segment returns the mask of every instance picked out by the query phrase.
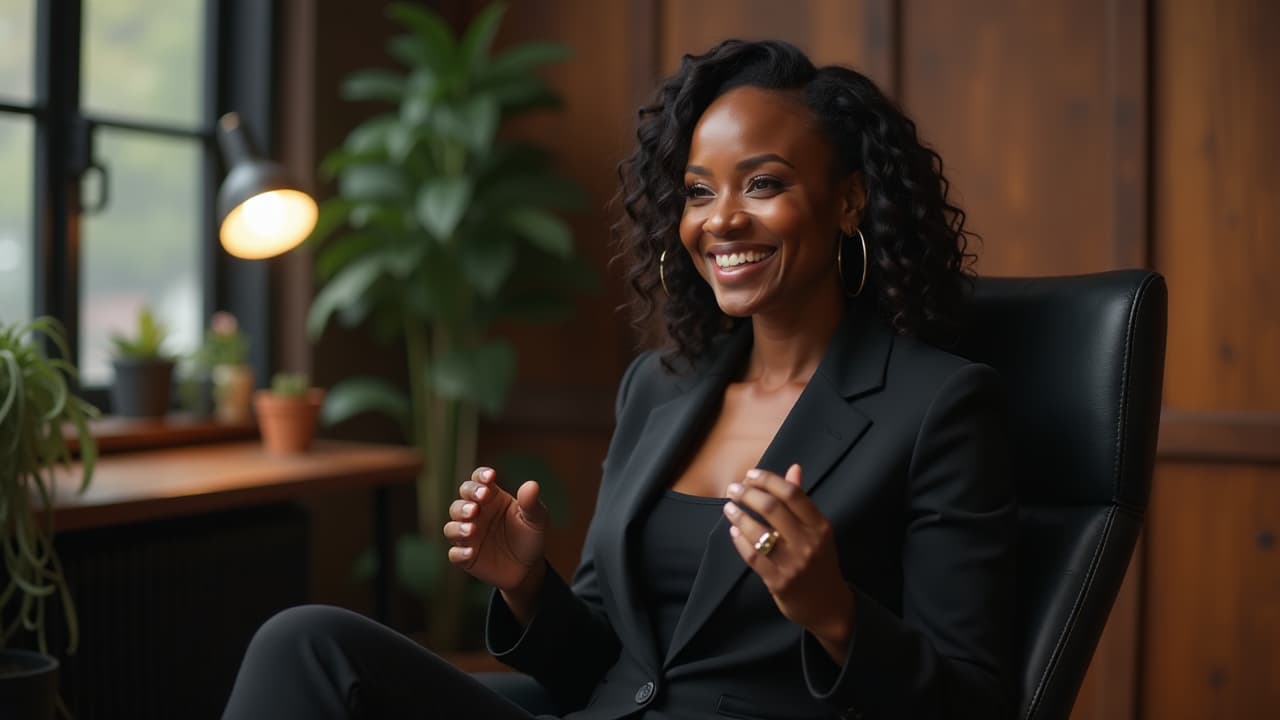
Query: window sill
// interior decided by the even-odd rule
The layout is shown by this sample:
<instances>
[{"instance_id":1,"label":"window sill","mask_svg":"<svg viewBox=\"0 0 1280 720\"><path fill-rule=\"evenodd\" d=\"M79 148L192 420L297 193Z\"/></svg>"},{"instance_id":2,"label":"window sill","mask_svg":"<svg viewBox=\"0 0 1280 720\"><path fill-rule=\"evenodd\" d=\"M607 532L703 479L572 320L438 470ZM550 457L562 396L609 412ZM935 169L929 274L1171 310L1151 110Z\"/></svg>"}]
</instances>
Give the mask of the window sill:
<instances>
[{"instance_id":1,"label":"window sill","mask_svg":"<svg viewBox=\"0 0 1280 720\"><path fill-rule=\"evenodd\" d=\"M99 454L251 439L257 437L258 431L255 424L226 424L212 419L180 414L171 414L162 418L132 418L109 416L90 422L90 430L98 445ZM71 453L79 455L79 440L74 428L69 427L64 431Z\"/></svg>"}]
</instances>

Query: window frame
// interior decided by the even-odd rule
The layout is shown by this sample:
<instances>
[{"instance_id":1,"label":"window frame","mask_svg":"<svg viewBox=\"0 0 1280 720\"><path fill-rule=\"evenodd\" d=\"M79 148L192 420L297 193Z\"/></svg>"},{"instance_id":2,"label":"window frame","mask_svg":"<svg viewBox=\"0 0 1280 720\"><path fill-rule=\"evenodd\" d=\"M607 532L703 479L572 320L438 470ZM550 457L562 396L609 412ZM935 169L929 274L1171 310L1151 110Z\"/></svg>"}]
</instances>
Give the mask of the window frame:
<instances>
[{"instance_id":1,"label":"window frame","mask_svg":"<svg viewBox=\"0 0 1280 720\"><path fill-rule=\"evenodd\" d=\"M84 0L36 0L35 84L32 106L0 101L0 113L30 116L34 134L32 213L34 232L32 316L52 315L65 325L71 361L80 362L80 229L82 217L81 178L92 161L92 147L96 128L127 130L157 137L178 137L201 142L201 197L199 224L203 289L203 319L218 309L235 313L250 342L250 362L260 383L268 379L273 359L273 324L270 281L272 261L243 261L230 257L217 242L215 195L226 170L216 144L216 121L223 113L237 110L259 146L269 155L274 145L278 1L274 0L204 0L204 73L199 126L193 129L83 112L80 106ZM108 386L81 386L77 391L104 411L109 408Z\"/></svg>"}]
</instances>

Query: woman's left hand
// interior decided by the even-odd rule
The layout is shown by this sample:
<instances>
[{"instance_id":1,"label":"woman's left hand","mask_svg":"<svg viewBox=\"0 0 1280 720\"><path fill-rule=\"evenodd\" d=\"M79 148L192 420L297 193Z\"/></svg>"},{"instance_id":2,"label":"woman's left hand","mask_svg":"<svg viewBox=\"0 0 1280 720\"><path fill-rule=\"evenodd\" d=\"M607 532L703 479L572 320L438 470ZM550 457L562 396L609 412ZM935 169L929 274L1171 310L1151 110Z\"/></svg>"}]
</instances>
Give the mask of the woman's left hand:
<instances>
[{"instance_id":1,"label":"woman's left hand","mask_svg":"<svg viewBox=\"0 0 1280 720\"><path fill-rule=\"evenodd\" d=\"M761 469L750 469L742 482L729 485L725 513L731 524L730 531L734 545L744 560L762 579L782 614L792 622L807 629L837 662L843 662L854 623L854 596L841 575L833 531L829 522L802 490L800 465L791 465L785 478ZM770 531L770 526L778 534L772 550L767 553L755 548L762 537ZM770 524L765 526L741 510L747 507Z\"/></svg>"}]
</instances>

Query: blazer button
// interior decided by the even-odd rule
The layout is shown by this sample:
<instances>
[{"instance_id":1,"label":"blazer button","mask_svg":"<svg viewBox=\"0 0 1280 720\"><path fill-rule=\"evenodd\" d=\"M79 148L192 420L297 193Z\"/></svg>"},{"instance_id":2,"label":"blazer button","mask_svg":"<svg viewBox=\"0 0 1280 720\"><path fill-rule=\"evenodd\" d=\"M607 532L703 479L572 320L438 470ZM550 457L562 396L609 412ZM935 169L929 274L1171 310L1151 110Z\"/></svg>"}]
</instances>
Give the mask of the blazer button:
<instances>
[{"instance_id":1,"label":"blazer button","mask_svg":"<svg viewBox=\"0 0 1280 720\"><path fill-rule=\"evenodd\" d=\"M655 685L651 680L642 685L637 691L634 698L637 704L643 704L647 702L653 697L655 689Z\"/></svg>"}]
</instances>

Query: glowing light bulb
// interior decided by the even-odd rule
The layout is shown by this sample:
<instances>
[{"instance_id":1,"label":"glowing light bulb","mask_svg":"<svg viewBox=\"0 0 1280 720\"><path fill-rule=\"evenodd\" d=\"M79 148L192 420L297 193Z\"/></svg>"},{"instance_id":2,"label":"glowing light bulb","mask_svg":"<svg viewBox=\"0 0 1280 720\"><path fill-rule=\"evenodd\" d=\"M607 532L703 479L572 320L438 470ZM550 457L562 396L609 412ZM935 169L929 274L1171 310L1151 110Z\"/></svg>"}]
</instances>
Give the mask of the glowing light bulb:
<instances>
[{"instance_id":1,"label":"glowing light bulb","mask_svg":"<svg viewBox=\"0 0 1280 720\"><path fill-rule=\"evenodd\" d=\"M274 190L253 196L232 210L223 221L220 232L221 243L230 254L244 259L260 259L274 256L290 250L305 240L314 227L318 216L318 209L314 200L307 194L296 190Z\"/></svg>"}]
</instances>

